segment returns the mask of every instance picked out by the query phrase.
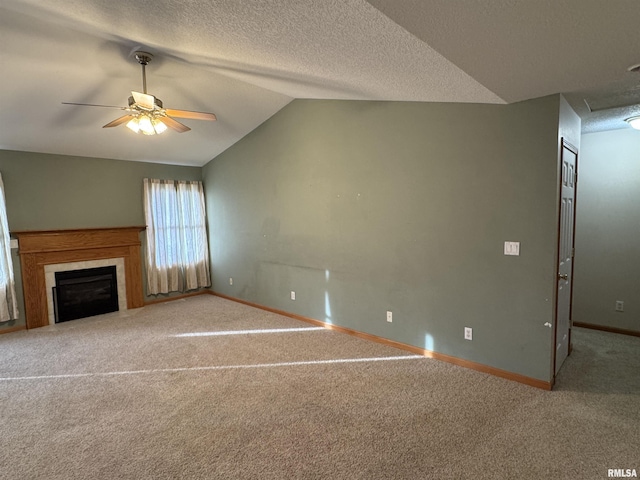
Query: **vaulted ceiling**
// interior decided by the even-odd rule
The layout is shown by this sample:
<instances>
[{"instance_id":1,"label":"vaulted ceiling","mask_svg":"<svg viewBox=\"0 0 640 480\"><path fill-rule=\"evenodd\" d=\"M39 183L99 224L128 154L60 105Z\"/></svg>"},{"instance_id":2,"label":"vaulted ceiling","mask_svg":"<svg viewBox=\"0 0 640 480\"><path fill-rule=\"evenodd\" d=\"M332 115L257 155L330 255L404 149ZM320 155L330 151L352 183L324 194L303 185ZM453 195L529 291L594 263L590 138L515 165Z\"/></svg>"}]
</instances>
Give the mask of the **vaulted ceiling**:
<instances>
[{"instance_id":1,"label":"vaulted ceiling","mask_svg":"<svg viewBox=\"0 0 640 480\"><path fill-rule=\"evenodd\" d=\"M640 74L627 71L628 66L640 63L640 6L633 0L139 0L1 0L0 9L0 149L203 166L296 98L491 103L509 103L563 92L583 119L583 132L627 127L623 119L640 112ZM142 91L141 70L133 55L136 50L150 51L155 57L147 68L147 89L169 108L213 112L218 121L181 120L193 130L182 134L171 131L155 137L137 136L124 127L99 128L123 113L117 109L62 105L66 102L126 106L131 90ZM584 100L600 111L589 112Z\"/></svg>"}]
</instances>

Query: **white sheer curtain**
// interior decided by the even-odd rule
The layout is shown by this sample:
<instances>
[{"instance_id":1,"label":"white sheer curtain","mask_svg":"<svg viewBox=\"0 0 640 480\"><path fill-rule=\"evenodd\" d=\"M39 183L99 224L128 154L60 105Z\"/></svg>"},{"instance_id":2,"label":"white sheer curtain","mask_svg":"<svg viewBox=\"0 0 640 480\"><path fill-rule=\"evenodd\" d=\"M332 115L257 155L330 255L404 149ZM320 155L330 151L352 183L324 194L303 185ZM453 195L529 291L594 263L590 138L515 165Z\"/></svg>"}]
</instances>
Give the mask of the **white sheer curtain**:
<instances>
[{"instance_id":1,"label":"white sheer curtain","mask_svg":"<svg viewBox=\"0 0 640 480\"><path fill-rule=\"evenodd\" d=\"M18 318L18 313L15 289L15 284L10 246L10 238L6 211L5 202L4 186L1 173L0 176L0 322L4 322Z\"/></svg>"},{"instance_id":2,"label":"white sheer curtain","mask_svg":"<svg viewBox=\"0 0 640 480\"><path fill-rule=\"evenodd\" d=\"M205 202L202 182L195 182L149 179L144 179L144 203L147 228L146 237L146 257L148 288L149 294L168 293L174 291L183 291L210 286L209 259L206 225Z\"/></svg>"}]
</instances>

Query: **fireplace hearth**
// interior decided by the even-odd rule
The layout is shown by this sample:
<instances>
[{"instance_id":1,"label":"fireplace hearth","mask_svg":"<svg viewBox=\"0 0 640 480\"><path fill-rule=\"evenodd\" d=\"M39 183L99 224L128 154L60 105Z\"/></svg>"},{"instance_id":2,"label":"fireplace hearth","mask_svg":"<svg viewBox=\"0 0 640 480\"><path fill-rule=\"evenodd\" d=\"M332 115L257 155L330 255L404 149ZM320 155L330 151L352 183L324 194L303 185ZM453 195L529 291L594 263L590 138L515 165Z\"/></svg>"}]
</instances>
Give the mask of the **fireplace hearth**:
<instances>
[{"instance_id":1,"label":"fireplace hearth","mask_svg":"<svg viewBox=\"0 0 640 480\"><path fill-rule=\"evenodd\" d=\"M111 266L58 272L55 273L56 285L53 290L55 322L57 323L111 312L118 311L118 300L116 266Z\"/></svg>"}]
</instances>

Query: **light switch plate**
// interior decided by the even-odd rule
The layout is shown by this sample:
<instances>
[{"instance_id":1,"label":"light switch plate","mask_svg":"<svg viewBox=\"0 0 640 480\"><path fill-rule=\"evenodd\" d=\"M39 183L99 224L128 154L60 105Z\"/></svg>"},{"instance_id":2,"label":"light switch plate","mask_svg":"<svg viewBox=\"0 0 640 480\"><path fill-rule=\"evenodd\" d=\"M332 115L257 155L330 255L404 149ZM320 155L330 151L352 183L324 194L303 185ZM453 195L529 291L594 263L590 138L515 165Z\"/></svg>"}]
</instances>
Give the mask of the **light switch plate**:
<instances>
[{"instance_id":1,"label":"light switch plate","mask_svg":"<svg viewBox=\"0 0 640 480\"><path fill-rule=\"evenodd\" d=\"M504 243L504 255L508 255L519 256L520 244L520 242L508 242L508 241Z\"/></svg>"},{"instance_id":2,"label":"light switch plate","mask_svg":"<svg viewBox=\"0 0 640 480\"><path fill-rule=\"evenodd\" d=\"M18 247L18 239L10 239L10 248L13 249L17 249Z\"/></svg>"},{"instance_id":3,"label":"light switch plate","mask_svg":"<svg viewBox=\"0 0 640 480\"><path fill-rule=\"evenodd\" d=\"M473 338L472 328L470 327L464 327L464 338L471 341Z\"/></svg>"}]
</instances>

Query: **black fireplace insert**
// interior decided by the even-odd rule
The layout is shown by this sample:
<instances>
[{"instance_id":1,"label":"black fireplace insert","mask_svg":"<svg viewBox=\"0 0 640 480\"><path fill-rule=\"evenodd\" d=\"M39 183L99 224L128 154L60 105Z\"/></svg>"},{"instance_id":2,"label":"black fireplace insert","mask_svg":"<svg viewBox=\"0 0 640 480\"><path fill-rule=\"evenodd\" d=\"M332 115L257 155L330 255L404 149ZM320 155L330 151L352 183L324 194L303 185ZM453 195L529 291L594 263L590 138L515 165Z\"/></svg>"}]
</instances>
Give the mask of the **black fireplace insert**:
<instances>
[{"instance_id":1,"label":"black fireplace insert","mask_svg":"<svg viewBox=\"0 0 640 480\"><path fill-rule=\"evenodd\" d=\"M118 305L116 266L94 268L59 272L55 273L56 285L53 289L55 319L57 323L117 311Z\"/></svg>"}]
</instances>

